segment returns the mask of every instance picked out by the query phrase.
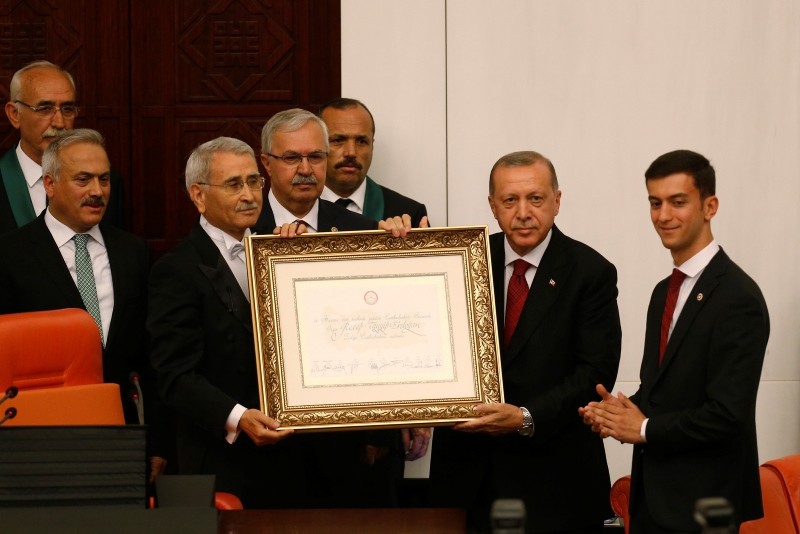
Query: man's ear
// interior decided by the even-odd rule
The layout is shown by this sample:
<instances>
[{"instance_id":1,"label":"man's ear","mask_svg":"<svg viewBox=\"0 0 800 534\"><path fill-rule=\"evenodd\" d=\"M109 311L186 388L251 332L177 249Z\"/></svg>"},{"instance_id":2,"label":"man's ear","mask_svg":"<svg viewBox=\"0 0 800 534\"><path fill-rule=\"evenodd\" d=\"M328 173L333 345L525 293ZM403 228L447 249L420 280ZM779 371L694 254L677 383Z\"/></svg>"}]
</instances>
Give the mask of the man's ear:
<instances>
[{"instance_id":1,"label":"man's ear","mask_svg":"<svg viewBox=\"0 0 800 534\"><path fill-rule=\"evenodd\" d=\"M271 174L269 164L269 156L266 154L262 153L259 157L262 165L269 179L268 182L271 180Z\"/></svg>"},{"instance_id":2,"label":"man's ear","mask_svg":"<svg viewBox=\"0 0 800 534\"><path fill-rule=\"evenodd\" d=\"M5 104L5 112L9 121L15 129L20 129L19 112L16 104L10 101Z\"/></svg>"},{"instance_id":3,"label":"man's ear","mask_svg":"<svg viewBox=\"0 0 800 534\"><path fill-rule=\"evenodd\" d=\"M709 221L716 215L719 205L718 197L714 195L707 197L704 201L704 220Z\"/></svg>"},{"instance_id":4,"label":"man's ear","mask_svg":"<svg viewBox=\"0 0 800 534\"><path fill-rule=\"evenodd\" d=\"M52 199L53 195L54 187L55 180L53 176L47 173L42 176L43 183L48 199Z\"/></svg>"},{"instance_id":5,"label":"man's ear","mask_svg":"<svg viewBox=\"0 0 800 534\"><path fill-rule=\"evenodd\" d=\"M205 192L200 184L194 183L196 184L191 184L188 191L190 199L197 209L199 213L203 214L206 210L205 203Z\"/></svg>"}]
</instances>

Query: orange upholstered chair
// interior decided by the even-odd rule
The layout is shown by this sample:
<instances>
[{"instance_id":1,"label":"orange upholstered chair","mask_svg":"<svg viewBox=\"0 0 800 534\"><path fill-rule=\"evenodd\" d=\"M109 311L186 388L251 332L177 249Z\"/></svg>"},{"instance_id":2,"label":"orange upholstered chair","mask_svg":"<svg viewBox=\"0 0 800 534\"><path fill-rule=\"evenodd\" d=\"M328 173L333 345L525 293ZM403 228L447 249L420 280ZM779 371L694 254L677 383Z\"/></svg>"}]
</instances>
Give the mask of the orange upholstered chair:
<instances>
[{"instance_id":1,"label":"orange upholstered chair","mask_svg":"<svg viewBox=\"0 0 800 534\"><path fill-rule=\"evenodd\" d=\"M763 463L763 467L773 470L780 476L792 514L797 531L800 532L800 454L795 454Z\"/></svg>"},{"instance_id":2,"label":"orange upholstered chair","mask_svg":"<svg viewBox=\"0 0 800 534\"><path fill-rule=\"evenodd\" d=\"M613 512L618 516L622 518L624 525L625 533L628 534L629 530L629 509L631 482L631 475L626 475L615 481L611 488L610 495L610 501Z\"/></svg>"},{"instance_id":3,"label":"orange upholstered chair","mask_svg":"<svg viewBox=\"0 0 800 534\"><path fill-rule=\"evenodd\" d=\"M243 505L240 499L235 494L224 492L215 492L215 507L219 510L243 510Z\"/></svg>"},{"instance_id":4,"label":"orange upholstered chair","mask_svg":"<svg viewBox=\"0 0 800 534\"><path fill-rule=\"evenodd\" d=\"M3 391L10 386L15 386L21 390L103 383L102 361L102 347L99 332L93 318L83 309L61 309L57 310L0 315L0 387Z\"/></svg>"},{"instance_id":5,"label":"orange upholstered chair","mask_svg":"<svg viewBox=\"0 0 800 534\"><path fill-rule=\"evenodd\" d=\"M4 404L3 410L12 405L17 411L15 417L6 421L5 426L50 426L73 425L124 425L125 421L118 384L108 383L51 388L20 390L14 399Z\"/></svg>"}]
</instances>

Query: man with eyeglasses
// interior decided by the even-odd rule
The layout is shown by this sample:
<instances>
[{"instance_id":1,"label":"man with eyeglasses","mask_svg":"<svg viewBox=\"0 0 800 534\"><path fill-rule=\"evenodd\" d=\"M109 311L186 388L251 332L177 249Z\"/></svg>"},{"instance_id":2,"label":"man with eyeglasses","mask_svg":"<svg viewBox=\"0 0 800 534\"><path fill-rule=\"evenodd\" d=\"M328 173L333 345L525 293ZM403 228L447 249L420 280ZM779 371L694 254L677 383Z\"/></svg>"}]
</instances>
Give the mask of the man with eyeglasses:
<instances>
[{"instance_id":1,"label":"man with eyeglasses","mask_svg":"<svg viewBox=\"0 0 800 534\"><path fill-rule=\"evenodd\" d=\"M375 125L373 116L367 107L360 101L349 98L340 98L328 102L319 109L319 116L327 125L329 136L330 152L327 164L327 179L321 197L374 220L380 220L390 216L409 214L415 227L427 226L427 211L425 205L377 183L367 175L372 161L375 138Z\"/></svg>"},{"instance_id":2,"label":"man with eyeglasses","mask_svg":"<svg viewBox=\"0 0 800 534\"><path fill-rule=\"evenodd\" d=\"M161 397L174 411L177 417L178 470L182 474L216 474L216 490L235 493L248 508L296 507L305 495L302 455L299 446L291 439L283 441L292 431L277 431L278 422L260 412L251 316L243 242L261 213L264 179L260 176L253 149L247 144L235 138L220 137L196 147L187 161L185 175L187 191L200 216L187 239L160 259L154 266L150 275L148 327L152 343L151 360L157 373Z\"/></svg>"},{"instance_id":3,"label":"man with eyeglasses","mask_svg":"<svg viewBox=\"0 0 800 534\"><path fill-rule=\"evenodd\" d=\"M0 159L0 235L30 222L43 211L47 203L41 168L43 152L57 134L72 128L79 111L76 101L75 83L71 75L60 67L47 61L37 61L27 65L16 72L11 79L9 91L10 99L5 106L5 112L12 126L20 131L20 141L15 148L8 150ZM117 173L112 173L112 194L108 200L105 221L123 227L122 184Z\"/></svg>"},{"instance_id":4,"label":"man with eyeglasses","mask_svg":"<svg viewBox=\"0 0 800 534\"><path fill-rule=\"evenodd\" d=\"M376 222L350 210L320 198L326 179L329 146L327 127L319 117L303 109L292 109L276 113L262 128L262 148L261 161L270 179L270 189L256 228L259 233L279 233L285 237L308 231L315 232L384 229L402 238L412 226L409 215L390 217ZM428 429L418 429L412 435L406 430L403 443L399 431L331 433L315 435L308 440L310 453L307 462L315 466L312 471L313 482L308 483L315 493L315 505L342 507L390 506L397 504L397 481L402 476L403 458L414 460L425 454L430 436Z\"/></svg>"}]
</instances>

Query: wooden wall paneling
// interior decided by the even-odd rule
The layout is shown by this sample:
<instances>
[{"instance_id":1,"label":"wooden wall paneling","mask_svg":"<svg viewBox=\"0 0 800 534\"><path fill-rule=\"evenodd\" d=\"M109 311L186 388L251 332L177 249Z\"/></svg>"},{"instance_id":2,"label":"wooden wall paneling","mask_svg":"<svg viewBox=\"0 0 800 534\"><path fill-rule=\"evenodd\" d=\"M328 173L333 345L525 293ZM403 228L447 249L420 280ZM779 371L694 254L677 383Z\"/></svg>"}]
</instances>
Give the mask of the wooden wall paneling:
<instances>
[{"instance_id":1,"label":"wooden wall paneling","mask_svg":"<svg viewBox=\"0 0 800 534\"><path fill-rule=\"evenodd\" d=\"M260 153L260 130L268 118L279 110L298 107L314 110L325 100L340 95L340 6L338 0L255 0L181 1L166 5L156 0L142 0L131 3L132 137L134 175L142 175L141 186L134 185L134 228L147 237L156 254L172 246L188 233L197 216L185 192L183 170L188 153L199 144L221 135L242 138Z\"/></svg>"}]
</instances>

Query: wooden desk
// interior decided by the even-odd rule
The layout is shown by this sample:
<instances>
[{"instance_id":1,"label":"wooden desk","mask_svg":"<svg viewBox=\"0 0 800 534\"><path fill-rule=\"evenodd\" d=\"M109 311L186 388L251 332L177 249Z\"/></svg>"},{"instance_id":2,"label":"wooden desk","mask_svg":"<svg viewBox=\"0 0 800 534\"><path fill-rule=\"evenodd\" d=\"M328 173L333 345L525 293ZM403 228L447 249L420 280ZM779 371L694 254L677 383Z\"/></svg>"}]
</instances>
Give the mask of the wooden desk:
<instances>
[{"instance_id":1,"label":"wooden desk","mask_svg":"<svg viewBox=\"0 0 800 534\"><path fill-rule=\"evenodd\" d=\"M451 534L462 534L466 531L464 511L456 509L411 508L393 508L389 509L314 509L220 511L218 532L226 534L261 534L284 533L300 534L311 533L329 534L361 532L379 532L383 534L420 534L424 533Z\"/></svg>"}]
</instances>

